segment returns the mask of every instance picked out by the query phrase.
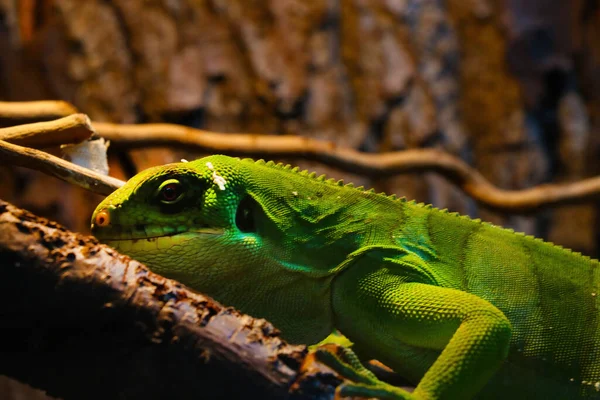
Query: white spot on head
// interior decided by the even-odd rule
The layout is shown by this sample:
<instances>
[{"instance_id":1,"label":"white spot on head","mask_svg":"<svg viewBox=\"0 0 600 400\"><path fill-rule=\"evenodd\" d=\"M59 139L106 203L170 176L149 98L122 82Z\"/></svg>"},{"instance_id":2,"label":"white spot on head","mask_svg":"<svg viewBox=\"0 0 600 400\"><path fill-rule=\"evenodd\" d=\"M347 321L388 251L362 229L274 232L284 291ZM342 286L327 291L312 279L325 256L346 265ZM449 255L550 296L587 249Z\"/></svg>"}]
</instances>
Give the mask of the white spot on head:
<instances>
[{"instance_id":1,"label":"white spot on head","mask_svg":"<svg viewBox=\"0 0 600 400\"><path fill-rule=\"evenodd\" d=\"M213 172L213 177L212 175L213 181L213 183L217 184L220 190L225 190L226 180L221 176L217 175L217 173L215 172Z\"/></svg>"},{"instance_id":2,"label":"white spot on head","mask_svg":"<svg viewBox=\"0 0 600 400\"><path fill-rule=\"evenodd\" d=\"M189 161L187 160L182 158L181 161L182 163L186 163Z\"/></svg>"},{"instance_id":3,"label":"white spot on head","mask_svg":"<svg viewBox=\"0 0 600 400\"><path fill-rule=\"evenodd\" d=\"M217 184L220 190L225 190L226 181L222 176L218 175L214 168L213 164L210 162L206 162L206 165L209 170L213 171L212 177L213 181L213 183Z\"/></svg>"},{"instance_id":4,"label":"white spot on head","mask_svg":"<svg viewBox=\"0 0 600 400\"><path fill-rule=\"evenodd\" d=\"M298 192L297 191L293 191L292 193L294 196L298 196Z\"/></svg>"}]
</instances>

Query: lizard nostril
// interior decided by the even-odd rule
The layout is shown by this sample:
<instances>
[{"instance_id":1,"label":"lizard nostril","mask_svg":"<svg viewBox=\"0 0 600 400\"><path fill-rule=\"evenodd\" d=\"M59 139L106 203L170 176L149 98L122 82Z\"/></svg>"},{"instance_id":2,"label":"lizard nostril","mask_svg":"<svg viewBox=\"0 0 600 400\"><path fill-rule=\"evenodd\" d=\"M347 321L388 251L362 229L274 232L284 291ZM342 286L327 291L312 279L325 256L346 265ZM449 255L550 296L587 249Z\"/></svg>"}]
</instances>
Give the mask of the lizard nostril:
<instances>
[{"instance_id":1,"label":"lizard nostril","mask_svg":"<svg viewBox=\"0 0 600 400\"><path fill-rule=\"evenodd\" d=\"M95 223L96 225L101 227L108 226L110 223L110 216L108 212L106 211L100 211L95 217Z\"/></svg>"}]
</instances>

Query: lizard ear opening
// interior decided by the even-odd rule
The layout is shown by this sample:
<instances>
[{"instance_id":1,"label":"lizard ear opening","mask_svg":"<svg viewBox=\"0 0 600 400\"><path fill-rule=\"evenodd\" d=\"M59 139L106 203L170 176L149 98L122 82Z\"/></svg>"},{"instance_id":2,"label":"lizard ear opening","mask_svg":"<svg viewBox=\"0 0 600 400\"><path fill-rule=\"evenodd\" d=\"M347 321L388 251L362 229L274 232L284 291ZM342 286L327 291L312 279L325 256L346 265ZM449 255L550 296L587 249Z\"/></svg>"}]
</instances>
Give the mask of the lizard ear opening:
<instances>
[{"instance_id":1,"label":"lizard ear opening","mask_svg":"<svg viewBox=\"0 0 600 400\"><path fill-rule=\"evenodd\" d=\"M238 229L242 232L247 233L252 232L256 232L255 216L256 208L258 205L254 199L248 195L242 199L238 205L235 218L235 222Z\"/></svg>"}]
</instances>

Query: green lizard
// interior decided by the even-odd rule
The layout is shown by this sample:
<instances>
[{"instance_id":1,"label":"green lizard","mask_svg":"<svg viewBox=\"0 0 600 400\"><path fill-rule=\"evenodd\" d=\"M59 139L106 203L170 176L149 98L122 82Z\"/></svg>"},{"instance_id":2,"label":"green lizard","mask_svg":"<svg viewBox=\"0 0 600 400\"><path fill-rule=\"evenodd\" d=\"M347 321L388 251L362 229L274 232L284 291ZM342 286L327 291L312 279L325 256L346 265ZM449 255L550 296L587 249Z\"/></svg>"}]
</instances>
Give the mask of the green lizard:
<instances>
[{"instance_id":1,"label":"green lizard","mask_svg":"<svg viewBox=\"0 0 600 400\"><path fill-rule=\"evenodd\" d=\"M413 393L382 383L358 366L359 382L341 387L341 395L356 394L400 399L539 398L600 398L600 323L599 302L600 263L574 252L513 231L429 206L357 188L279 164L216 155L191 162L164 165L141 172L99 204L92 218L92 231L100 240L148 265L152 269L250 314L271 320L291 343L317 343L337 328L354 343L360 358L376 358L416 385ZM331 359L334 366L353 369L336 357Z\"/></svg>"}]
</instances>

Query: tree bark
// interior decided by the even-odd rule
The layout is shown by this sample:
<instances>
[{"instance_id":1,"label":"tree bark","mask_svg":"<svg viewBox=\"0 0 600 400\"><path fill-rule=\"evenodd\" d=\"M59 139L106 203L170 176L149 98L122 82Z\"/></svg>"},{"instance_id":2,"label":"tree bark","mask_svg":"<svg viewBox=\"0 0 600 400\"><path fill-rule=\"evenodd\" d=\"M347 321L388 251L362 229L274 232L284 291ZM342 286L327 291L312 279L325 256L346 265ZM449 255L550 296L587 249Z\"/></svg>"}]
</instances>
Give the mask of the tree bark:
<instances>
[{"instance_id":1,"label":"tree bark","mask_svg":"<svg viewBox=\"0 0 600 400\"><path fill-rule=\"evenodd\" d=\"M3 336L0 342L0 373L45 390L48 394L65 399L232 398L298 399L333 398L334 388L343 380L307 355L306 346L290 346L279 337L279 332L267 321L252 318L189 290L180 284L152 273L147 268L88 237L70 232L59 225L0 201L0 318Z\"/></svg>"}]
</instances>

